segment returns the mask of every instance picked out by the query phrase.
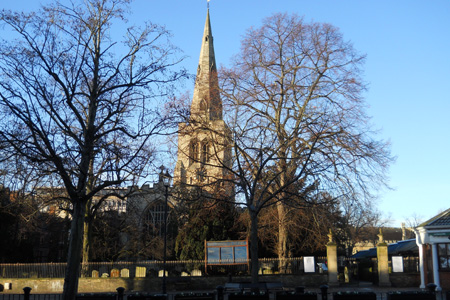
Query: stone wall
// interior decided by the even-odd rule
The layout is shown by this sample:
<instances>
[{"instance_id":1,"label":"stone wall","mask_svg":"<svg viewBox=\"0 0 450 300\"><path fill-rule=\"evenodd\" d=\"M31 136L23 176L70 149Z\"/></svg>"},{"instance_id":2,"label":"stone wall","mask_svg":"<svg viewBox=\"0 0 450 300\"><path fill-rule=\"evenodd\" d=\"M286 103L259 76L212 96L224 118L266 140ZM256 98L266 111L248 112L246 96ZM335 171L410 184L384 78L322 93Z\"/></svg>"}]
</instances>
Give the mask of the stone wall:
<instances>
[{"instance_id":1,"label":"stone wall","mask_svg":"<svg viewBox=\"0 0 450 300\"><path fill-rule=\"evenodd\" d=\"M420 274L418 273L390 273L390 281L393 287L419 287L420 285Z\"/></svg>"},{"instance_id":2,"label":"stone wall","mask_svg":"<svg viewBox=\"0 0 450 300\"><path fill-rule=\"evenodd\" d=\"M162 286L162 278L113 278L80 278L79 285L79 293L116 292L117 287L124 287L127 292L161 292ZM0 278L0 293L23 294L23 287L32 287L32 293L46 294L51 293L62 293L64 279L14 279ZM168 291L188 291L203 290L201 291L215 290L217 286L223 285L230 279L225 276L210 276L206 277L166 277ZM317 287L327 282L327 274L309 274L307 275L288 275L266 276L259 277L261 282L282 282L285 287L294 288L298 286ZM250 277L240 277L232 279L236 282L251 282ZM12 284L9 290L4 289L6 283Z\"/></svg>"}]
</instances>

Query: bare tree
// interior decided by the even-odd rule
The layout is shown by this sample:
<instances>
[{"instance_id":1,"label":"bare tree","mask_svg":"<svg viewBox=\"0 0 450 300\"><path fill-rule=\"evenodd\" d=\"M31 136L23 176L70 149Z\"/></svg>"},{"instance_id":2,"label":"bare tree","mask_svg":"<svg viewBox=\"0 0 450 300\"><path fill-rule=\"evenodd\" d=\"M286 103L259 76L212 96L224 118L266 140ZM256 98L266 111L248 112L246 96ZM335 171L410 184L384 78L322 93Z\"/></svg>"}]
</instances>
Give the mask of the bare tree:
<instances>
[{"instance_id":1,"label":"bare tree","mask_svg":"<svg viewBox=\"0 0 450 300\"><path fill-rule=\"evenodd\" d=\"M14 32L10 39L2 41L0 53L0 140L30 165L36 167L43 178L47 177L65 188L66 201L70 203L72 216L68 261L64 284L64 299L74 299L77 291L83 238L83 227L88 202L103 189L120 187L124 182L131 182L147 173L152 152L151 137L166 130L166 124L158 110L159 106L158 99L169 94L173 88L172 84L185 75L184 71L176 72L173 67L180 61L175 55L176 49L169 43L168 32L163 28L149 23L141 28L131 27L126 29L123 44L116 43L111 37L113 22L125 20L125 10L130 0L88 0L81 2L73 2L69 7L58 3L44 7L36 13L25 14L3 10L0 14L0 19L4 27Z\"/></svg>"},{"instance_id":2,"label":"bare tree","mask_svg":"<svg viewBox=\"0 0 450 300\"><path fill-rule=\"evenodd\" d=\"M405 224L408 229L413 229L418 226L423 222L424 217L421 215L417 213L413 213L412 215L407 218L406 217L405 223L407 224Z\"/></svg>"},{"instance_id":3,"label":"bare tree","mask_svg":"<svg viewBox=\"0 0 450 300\"><path fill-rule=\"evenodd\" d=\"M358 192L361 197L369 196L374 187L385 186L385 172L391 160L388 144L375 138L364 110L362 95L365 86L360 76L364 57L355 52L351 44L343 40L341 33L330 24L306 23L296 15L276 14L264 20L262 27L248 30L243 39L240 53L236 56L231 67L221 71L222 95L233 142L234 153L230 179L236 182L237 201L248 208L251 221L251 236L252 282L258 282L258 217L262 210L271 205L276 205L278 212L278 234L277 253L280 258L289 256L287 228L287 205L295 205L298 200L315 204L318 193L327 192L333 200Z\"/></svg>"},{"instance_id":4,"label":"bare tree","mask_svg":"<svg viewBox=\"0 0 450 300\"><path fill-rule=\"evenodd\" d=\"M366 199L362 198L358 201L350 197L341 197L339 206L341 210L340 216L334 227L336 242L345 249L347 257L353 254L353 249L358 242L376 240L380 228L386 226L389 222L388 218L382 218L382 214L376 207L375 199L367 198Z\"/></svg>"}]
</instances>

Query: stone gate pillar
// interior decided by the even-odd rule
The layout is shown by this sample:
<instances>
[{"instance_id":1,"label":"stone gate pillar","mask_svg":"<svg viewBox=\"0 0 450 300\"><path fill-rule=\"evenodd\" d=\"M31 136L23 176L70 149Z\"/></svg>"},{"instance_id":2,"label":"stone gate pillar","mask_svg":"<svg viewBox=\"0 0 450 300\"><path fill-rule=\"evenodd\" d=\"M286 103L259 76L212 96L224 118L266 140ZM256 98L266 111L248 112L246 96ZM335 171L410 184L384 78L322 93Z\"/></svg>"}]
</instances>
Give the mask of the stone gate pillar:
<instances>
[{"instance_id":1,"label":"stone gate pillar","mask_svg":"<svg viewBox=\"0 0 450 300\"><path fill-rule=\"evenodd\" d=\"M329 239L329 242L327 243L327 247L328 279L328 285L331 286L335 286L339 285L338 276L337 254L337 245L333 240L333 235L331 229L328 235Z\"/></svg>"},{"instance_id":2,"label":"stone gate pillar","mask_svg":"<svg viewBox=\"0 0 450 300\"><path fill-rule=\"evenodd\" d=\"M382 231L380 228L380 233L378 234L379 240L378 244L377 245L377 256L378 270L379 286L391 286L391 283L389 277L388 251L388 246L383 237Z\"/></svg>"}]
</instances>

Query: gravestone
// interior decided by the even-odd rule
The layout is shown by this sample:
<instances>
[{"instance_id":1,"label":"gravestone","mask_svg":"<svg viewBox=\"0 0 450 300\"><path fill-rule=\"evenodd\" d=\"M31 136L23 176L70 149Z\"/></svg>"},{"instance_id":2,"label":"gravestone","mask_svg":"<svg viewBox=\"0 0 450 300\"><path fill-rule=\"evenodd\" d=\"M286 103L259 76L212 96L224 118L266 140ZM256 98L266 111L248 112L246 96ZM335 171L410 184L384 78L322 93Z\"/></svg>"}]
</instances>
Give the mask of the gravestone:
<instances>
[{"instance_id":1,"label":"gravestone","mask_svg":"<svg viewBox=\"0 0 450 300\"><path fill-rule=\"evenodd\" d=\"M141 267L137 266L136 269L136 276L134 277L146 277L146 267Z\"/></svg>"},{"instance_id":2,"label":"gravestone","mask_svg":"<svg viewBox=\"0 0 450 300\"><path fill-rule=\"evenodd\" d=\"M117 269L112 269L111 272L111 277L119 277L120 273L121 272Z\"/></svg>"},{"instance_id":3,"label":"gravestone","mask_svg":"<svg viewBox=\"0 0 450 300\"><path fill-rule=\"evenodd\" d=\"M105 273L109 274L109 270L105 265L104 267L103 265L99 267L99 274L103 274L102 275Z\"/></svg>"},{"instance_id":4,"label":"gravestone","mask_svg":"<svg viewBox=\"0 0 450 300\"><path fill-rule=\"evenodd\" d=\"M125 268L121 270L120 273L120 277L124 277L126 278L130 277L130 273L129 269Z\"/></svg>"}]
</instances>

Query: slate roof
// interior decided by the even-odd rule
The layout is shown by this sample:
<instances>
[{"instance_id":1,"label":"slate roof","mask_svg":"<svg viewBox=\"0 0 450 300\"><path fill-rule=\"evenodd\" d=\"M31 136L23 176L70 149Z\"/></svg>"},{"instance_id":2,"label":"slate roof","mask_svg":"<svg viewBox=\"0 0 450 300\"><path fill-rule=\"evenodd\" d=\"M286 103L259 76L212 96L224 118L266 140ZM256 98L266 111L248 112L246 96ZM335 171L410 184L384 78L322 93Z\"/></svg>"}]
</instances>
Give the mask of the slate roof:
<instances>
[{"instance_id":1,"label":"slate roof","mask_svg":"<svg viewBox=\"0 0 450 300\"><path fill-rule=\"evenodd\" d=\"M441 213L427 221L419 225L418 227L425 227L450 226L450 209L447 209L447 210Z\"/></svg>"}]
</instances>

